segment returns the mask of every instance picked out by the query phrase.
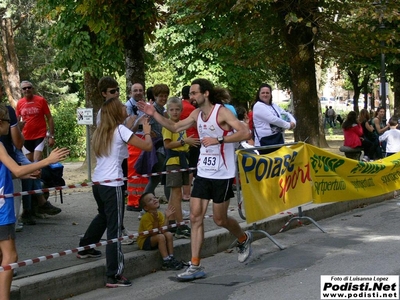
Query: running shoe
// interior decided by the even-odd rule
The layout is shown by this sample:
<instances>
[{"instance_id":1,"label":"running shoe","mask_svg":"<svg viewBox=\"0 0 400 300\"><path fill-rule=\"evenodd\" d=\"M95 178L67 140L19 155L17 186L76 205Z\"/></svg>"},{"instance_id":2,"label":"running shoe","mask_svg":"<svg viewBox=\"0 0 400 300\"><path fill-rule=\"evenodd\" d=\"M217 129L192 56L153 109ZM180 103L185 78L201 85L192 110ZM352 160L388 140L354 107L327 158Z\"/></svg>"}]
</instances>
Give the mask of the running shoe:
<instances>
[{"instance_id":1,"label":"running shoe","mask_svg":"<svg viewBox=\"0 0 400 300\"><path fill-rule=\"evenodd\" d=\"M206 276L206 272L205 274L204 269L200 264L199 266L191 265L182 273L178 274L177 275L177 279L181 281L188 281L197 279L202 278Z\"/></svg>"},{"instance_id":2,"label":"running shoe","mask_svg":"<svg viewBox=\"0 0 400 300\"><path fill-rule=\"evenodd\" d=\"M134 243L135 241L135 239L133 238L127 238L129 239L122 240L121 243L123 245L130 245ZM131 233L125 228L122 231L122 235L125 236L130 236L133 234Z\"/></svg>"},{"instance_id":3,"label":"running shoe","mask_svg":"<svg viewBox=\"0 0 400 300\"><path fill-rule=\"evenodd\" d=\"M191 235L191 231L189 227L186 225L181 225L176 229L175 236L176 238L181 239L179 238L186 239L190 239Z\"/></svg>"},{"instance_id":4,"label":"running shoe","mask_svg":"<svg viewBox=\"0 0 400 300\"><path fill-rule=\"evenodd\" d=\"M15 226L15 231L18 232L22 232L23 230L23 223L17 222Z\"/></svg>"},{"instance_id":5,"label":"running shoe","mask_svg":"<svg viewBox=\"0 0 400 300\"><path fill-rule=\"evenodd\" d=\"M62 210L59 208L54 206L48 201L46 201L44 205L38 206L37 211L40 214L55 215L59 214Z\"/></svg>"},{"instance_id":6,"label":"running shoe","mask_svg":"<svg viewBox=\"0 0 400 300\"><path fill-rule=\"evenodd\" d=\"M76 256L80 259L92 258L96 258L101 257L102 254L101 251L94 249L90 249L88 250L83 250L78 252Z\"/></svg>"},{"instance_id":7,"label":"running shoe","mask_svg":"<svg viewBox=\"0 0 400 300\"><path fill-rule=\"evenodd\" d=\"M238 252L238 261L242 263L246 261L250 256L252 252L251 244L252 242L252 236L251 232L247 231L245 231L246 236L247 234L247 239L243 243L239 243L237 244Z\"/></svg>"},{"instance_id":8,"label":"running shoe","mask_svg":"<svg viewBox=\"0 0 400 300\"><path fill-rule=\"evenodd\" d=\"M111 288L124 287L128 287L132 285L131 281L121 275L113 277L107 277L107 280L106 287Z\"/></svg>"},{"instance_id":9,"label":"running shoe","mask_svg":"<svg viewBox=\"0 0 400 300\"><path fill-rule=\"evenodd\" d=\"M182 216L183 220L189 220L190 218L190 211L184 210L182 208Z\"/></svg>"},{"instance_id":10,"label":"running shoe","mask_svg":"<svg viewBox=\"0 0 400 300\"><path fill-rule=\"evenodd\" d=\"M173 257L170 258L170 259L163 261L163 263L161 269L165 271L168 270L180 270L183 268L183 264L182 262L177 260Z\"/></svg>"},{"instance_id":11,"label":"running shoe","mask_svg":"<svg viewBox=\"0 0 400 300\"><path fill-rule=\"evenodd\" d=\"M33 215L30 211L27 210L22 213L19 219L20 222L24 225L36 225L36 221Z\"/></svg>"},{"instance_id":12,"label":"running shoe","mask_svg":"<svg viewBox=\"0 0 400 300\"><path fill-rule=\"evenodd\" d=\"M133 211L140 212L141 210L142 209L138 206L133 206L127 205L126 208L127 211Z\"/></svg>"}]
</instances>

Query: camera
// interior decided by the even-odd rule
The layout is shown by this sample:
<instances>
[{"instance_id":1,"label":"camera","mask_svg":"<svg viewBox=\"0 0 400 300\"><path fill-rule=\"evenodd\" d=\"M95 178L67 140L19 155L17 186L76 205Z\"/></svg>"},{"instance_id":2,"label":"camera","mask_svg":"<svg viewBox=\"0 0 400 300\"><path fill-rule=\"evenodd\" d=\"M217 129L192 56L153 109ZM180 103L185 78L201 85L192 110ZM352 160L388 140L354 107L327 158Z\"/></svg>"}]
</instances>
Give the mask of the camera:
<instances>
[{"instance_id":1,"label":"camera","mask_svg":"<svg viewBox=\"0 0 400 300\"><path fill-rule=\"evenodd\" d=\"M138 107L135 105L133 105L132 108L133 113L136 115L138 115Z\"/></svg>"}]
</instances>

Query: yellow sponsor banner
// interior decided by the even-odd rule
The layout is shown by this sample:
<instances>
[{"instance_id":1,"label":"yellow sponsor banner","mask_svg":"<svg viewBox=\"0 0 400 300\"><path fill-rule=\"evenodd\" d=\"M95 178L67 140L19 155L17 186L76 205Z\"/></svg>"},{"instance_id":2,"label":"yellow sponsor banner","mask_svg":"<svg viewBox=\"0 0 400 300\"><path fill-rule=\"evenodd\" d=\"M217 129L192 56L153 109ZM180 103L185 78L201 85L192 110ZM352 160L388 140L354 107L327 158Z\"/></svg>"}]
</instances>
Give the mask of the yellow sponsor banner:
<instances>
[{"instance_id":1,"label":"yellow sponsor banner","mask_svg":"<svg viewBox=\"0 0 400 300\"><path fill-rule=\"evenodd\" d=\"M277 151L264 155L259 155L247 150L238 151L238 164L247 222L252 223L284 211L310 202L321 203L354 200L373 197L392 191L400 189L400 153L391 156L381 160L372 162L365 162L349 159L304 143L281 147Z\"/></svg>"},{"instance_id":2,"label":"yellow sponsor banner","mask_svg":"<svg viewBox=\"0 0 400 300\"><path fill-rule=\"evenodd\" d=\"M246 221L250 223L263 219L289 209L312 201L312 190L311 169L304 144L297 144L290 147L282 147L278 150L272 153L264 155L255 154L249 151L238 151L238 162L240 177L245 209Z\"/></svg>"},{"instance_id":3,"label":"yellow sponsor banner","mask_svg":"<svg viewBox=\"0 0 400 300\"><path fill-rule=\"evenodd\" d=\"M313 188L314 203L321 203L355 200L377 196L400 189L400 153L388 157L383 159L371 162L367 162L352 160L340 155L325 151L310 145L306 145L309 157L312 170Z\"/></svg>"}]
</instances>

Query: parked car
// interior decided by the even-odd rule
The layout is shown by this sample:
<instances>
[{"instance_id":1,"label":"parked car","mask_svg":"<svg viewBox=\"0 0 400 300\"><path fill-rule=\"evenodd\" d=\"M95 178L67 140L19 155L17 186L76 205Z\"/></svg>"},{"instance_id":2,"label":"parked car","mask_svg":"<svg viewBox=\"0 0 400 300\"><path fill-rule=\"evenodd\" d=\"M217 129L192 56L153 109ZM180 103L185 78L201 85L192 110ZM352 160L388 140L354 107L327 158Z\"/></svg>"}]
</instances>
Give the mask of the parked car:
<instances>
[{"instance_id":1,"label":"parked car","mask_svg":"<svg viewBox=\"0 0 400 300\"><path fill-rule=\"evenodd\" d=\"M324 106L329 105L329 102L327 97L320 97L321 108L322 107L326 107Z\"/></svg>"},{"instance_id":2,"label":"parked car","mask_svg":"<svg viewBox=\"0 0 400 300\"><path fill-rule=\"evenodd\" d=\"M351 99L347 99L346 102L346 106L353 107L354 105L354 99L350 98ZM363 108L364 106L364 99L359 99L358 102L358 106L359 108Z\"/></svg>"}]
</instances>

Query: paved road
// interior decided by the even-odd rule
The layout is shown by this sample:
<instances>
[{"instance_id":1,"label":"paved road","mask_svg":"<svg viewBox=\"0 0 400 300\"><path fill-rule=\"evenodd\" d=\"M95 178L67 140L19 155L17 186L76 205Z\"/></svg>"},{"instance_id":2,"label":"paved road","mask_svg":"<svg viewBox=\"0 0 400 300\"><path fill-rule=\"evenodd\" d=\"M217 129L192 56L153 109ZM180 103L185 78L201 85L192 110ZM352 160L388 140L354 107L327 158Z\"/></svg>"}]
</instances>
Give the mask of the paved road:
<instances>
[{"instance_id":1,"label":"paved road","mask_svg":"<svg viewBox=\"0 0 400 300\"><path fill-rule=\"evenodd\" d=\"M312 300L320 299L320 276L333 274L342 275L400 275L400 238L399 234L400 222L400 198L394 199L352 210L318 222L328 233L323 233L312 225L300 227L274 236L288 248L281 251L265 238L253 243L253 255L247 264L238 264L236 253L223 252L202 260L208 274L207 278L187 283L177 282L174 277L176 272L170 271L166 272L160 271L134 280L132 287L127 288L109 289L103 288L71 298L75 300L102 299L137 299L174 300L179 299L254 300L264 299L283 300Z\"/></svg>"}]
</instances>

